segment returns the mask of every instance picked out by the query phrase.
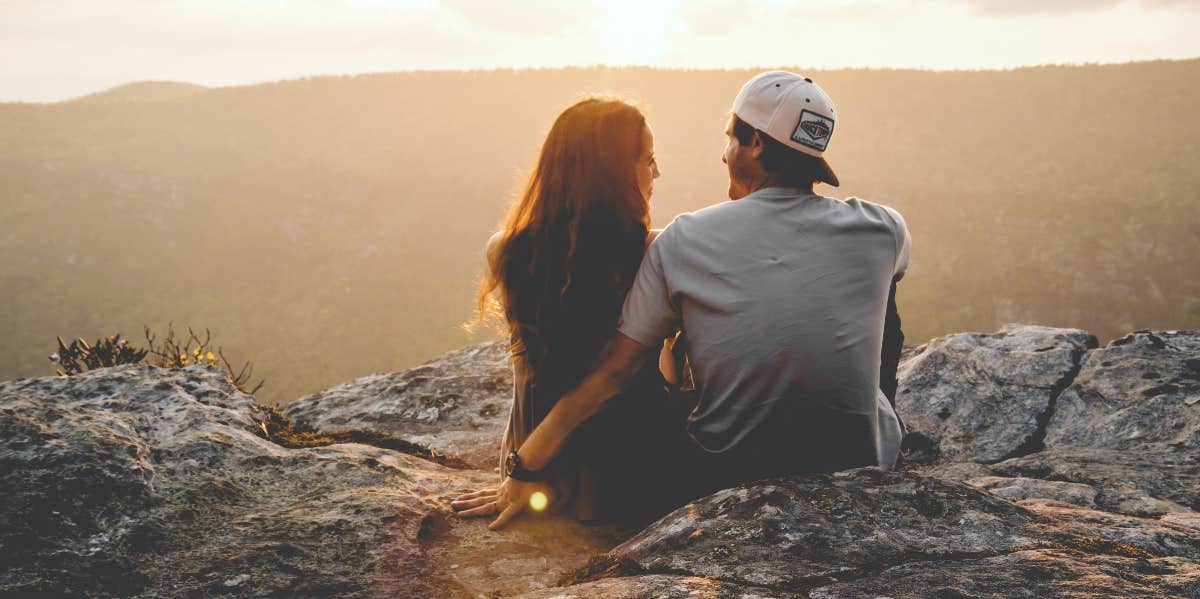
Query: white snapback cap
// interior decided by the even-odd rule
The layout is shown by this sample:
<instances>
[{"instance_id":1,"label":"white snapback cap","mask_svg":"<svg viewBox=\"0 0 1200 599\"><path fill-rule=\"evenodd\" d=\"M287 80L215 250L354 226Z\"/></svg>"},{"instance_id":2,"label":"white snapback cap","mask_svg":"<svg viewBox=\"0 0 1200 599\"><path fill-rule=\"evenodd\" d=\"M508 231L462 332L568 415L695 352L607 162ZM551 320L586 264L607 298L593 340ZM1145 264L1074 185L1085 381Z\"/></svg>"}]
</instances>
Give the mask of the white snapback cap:
<instances>
[{"instance_id":1,"label":"white snapback cap","mask_svg":"<svg viewBox=\"0 0 1200 599\"><path fill-rule=\"evenodd\" d=\"M833 186L839 186L838 179L823 156L834 130L835 118L834 104L827 94L808 78L787 71L768 71L755 76L742 87L733 102L733 111L741 120L788 147L818 159L824 171L821 180Z\"/></svg>"}]
</instances>

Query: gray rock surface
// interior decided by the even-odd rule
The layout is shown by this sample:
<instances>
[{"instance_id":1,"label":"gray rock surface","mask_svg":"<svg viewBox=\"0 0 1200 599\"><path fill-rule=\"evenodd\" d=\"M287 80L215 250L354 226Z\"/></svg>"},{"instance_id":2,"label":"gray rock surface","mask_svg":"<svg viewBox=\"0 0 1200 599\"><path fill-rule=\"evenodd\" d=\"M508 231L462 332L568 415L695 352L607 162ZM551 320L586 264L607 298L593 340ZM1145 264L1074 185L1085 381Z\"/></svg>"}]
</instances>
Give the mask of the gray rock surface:
<instances>
[{"instance_id":1,"label":"gray rock surface","mask_svg":"<svg viewBox=\"0 0 1200 599\"><path fill-rule=\"evenodd\" d=\"M1045 451L991 465L992 473L1009 477L1029 477L1091 485L1098 490L1096 502L1099 507L1111 511L1135 515L1154 516L1200 508L1200 464L1181 451L1144 450L1062 449L1052 448Z\"/></svg>"},{"instance_id":2,"label":"gray rock surface","mask_svg":"<svg viewBox=\"0 0 1200 599\"><path fill-rule=\"evenodd\" d=\"M1093 487L1081 484L1021 477L1012 478L988 476L970 480L969 483L993 494L1013 500L1036 498L1054 499L1082 507L1096 507L1097 490Z\"/></svg>"},{"instance_id":3,"label":"gray rock surface","mask_svg":"<svg viewBox=\"0 0 1200 599\"><path fill-rule=\"evenodd\" d=\"M682 573L786 590L797 590L845 577L857 577L874 568L919 559L936 559L1007 552L1036 543L1033 515L1013 503L963 485L911 474L861 469L830 475L808 475L772 480L717 492L674 511L610 552L612 563L631 562L642 571L656 573Z\"/></svg>"},{"instance_id":4,"label":"gray rock surface","mask_svg":"<svg viewBox=\"0 0 1200 599\"><path fill-rule=\"evenodd\" d=\"M1054 413L1046 428L1046 451L993 465L993 470L1006 475L1032 476L1092 485L1100 490L1096 503L1107 510L1130 514L1152 516L1200 509L1200 333L1171 331L1139 331L1085 354L1079 374L1059 398Z\"/></svg>"},{"instance_id":5,"label":"gray rock surface","mask_svg":"<svg viewBox=\"0 0 1200 599\"><path fill-rule=\"evenodd\" d=\"M939 460L992 462L1040 449L1044 423L1052 411L1055 398L1075 375L1081 357L1086 350L1097 346L1095 335L1076 329L1059 329L1026 325L1009 325L995 334L963 333L940 337L930 341L901 364L898 373L897 409L909 430L922 432L936 442Z\"/></svg>"},{"instance_id":6,"label":"gray rock surface","mask_svg":"<svg viewBox=\"0 0 1200 599\"><path fill-rule=\"evenodd\" d=\"M748 599L804 599L799 594L730 583L702 577L665 575L646 575L605 579L559 588L546 589L520 595L519 599L707 599L727 598Z\"/></svg>"},{"instance_id":7,"label":"gray rock surface","mask_svg":"<svg viewBox=\"0 0 1200 599\"><path fill-rule=\"evenodd\" d=\"M1188 512L1184 513L1171 513L1164 515L1161 519L1163 522L1200 529L1200 513L1196 512Z\"/></svg>"},{"instance_id":8,"label":"gray rock surface","mask_svg":"<svg viewBox=\"0 0 1200 599\"><path fill-rule=\"evenodd\" d=\"M1017 504L1044 517L1043 526L1048 535L1068 546L1080 545L1071 539L1083 539L1093 545L1107 541L1123 546L1117 553L1132 555L1143 553L1147 555L1181 557L1200 562L1200 540L1194 528L1180 522L1131 516L1084 508L1059 501L1044 499L1017 500ZM1118 547L1109 547L1111 552Z\"/></svg>"},{"instance_id":9,"label":"gray rock surface","mask_svg":"<svg viewBox=\"0 0 1200 599\"><path fill-rule=\"evenodd\" d=\"M263 437L269 411L235 389L222 372L199 365L173 371L143 364L95 370L77 376L22 379L0 383L0 486L6 493L0 508L0 596L331 596L474 597L501 587L514 593L542 588L631 532L541 517L520 522L502 537L488 534L480 522L448 518L447 501L458 494L496 483L494 472L452 469L404 453L352 442L292 450ZM483 568L504 553L504 567Z\"/></svg>"},{"instance_id":10,"label":"gray rock surface","mask_svg":"<svg viewBox=\"0 0 1200 599\"><path fill-rule=\"evenodd\" d=\"M1188 596L1200 581L1200 533L1188 526L1112 514L1044 500L1014 503L971 487L910 473L860 469L831 475L803 475L772 479L717 492L672 512L598 560L594 560L579 578L583 580L654 575L695 576L813 597L938 596L938 591L969 583L967 594L946 596L999 597L1023 596L1030 582L1023 573L1058 572L1032 581L1042 596L1085 590L1096 596L1127 596L1127 592L1161 593L1165 596ZM1125 582L1110 589L1092 585L1097 573ZM971 571L978 571L982 577L971 583Z\"/></svg>"},{"instance_id":11,"label":"gray rock surface","mask_svg":"<svg viewBox=\"0 0 1200 599\"><path fill-rule=\"evenodd\" d=\"M1103 348L1088 353L1074 382L1061 396L1046 431L1046 446L1057 449L1076 447L1142 451L1150 447L1178 451L1200 459L1200 335L1193 333L1143 331L1114 341Z\"/></svg>"},{"instance_id":12,"label":"gray rock surface","mask_svg":"<svg viewBox=\"0 0 1200 599\"><path fill-rule=\"evenodd\" d=\"M440 597L514 596L541 589L552 589L564 575L584 565L592 556L603 553L621 542L635 531L612 525L586 525L561 516L529 514L511 524L499 533L490 531L485 526L489 519L460 519L438 511L422 542L429 559L437 565L433 578Z\"/></svg>"},{"instance_id":13,"label":"gray rock surface","mask_svg":"<svg viewBox=\"0 0 1200 599\"><path fill-rule=\"evenodd\" d=\"M984 438L1010 448L1016 437L1003 430L1015 424L1026 432L1035 402L997 400L1001 397L1035 397L1037 389L1027 386L1005 387L993 373L1025 371L1042 386L1065 367L1061 350L1038 351L1037 338L1073 340L1087 346L1087 334L1075 330L1009 325L995 336L955 335L939 338L913 352L900 368L899 413L909 427L924 434L910 435L907 468L963 482L993 475L1017 480L992 489L1013 498L1044 497L1088 505L1087 497L1067 498L1068 489L1091 495L1075 485L1086 485L1096 492L1090 501L1102 509L1133 515L1156 516L1200 509L1200 376L1200 332L1140 331L1078 355L1078 371L1069 372L1052 387L1062 393L1050 393L1027 441L1004 460L995 462L996 453L974 449ZM975 386L963 381L992 380L979 386L986 394L972 395ZM999 415L1000 405L1016 411L1021 417ZM1001 356L996 345L1011 348ZM971 373L981 369L990 373L985 376ZM1044 484L1023 479L1042 479Z\"/></svg>"},{"instance_id":14,"label":"gray rock surface","mask_svg":"<svg viewBox=\"0 0 1200 599\"><path fill-rule=\"evenodd\" d=\"M283 414L296 425L318 431L365 430L389 435L465 461L478 468L491 469L498 465L499 445L511 402L512 378L504 342L492 342L452 351L415 368L399 372L366 376L299 399L283 408Z\"/></svg>"},{"instance_id":15,"label":"gray rock surface","mask_svg":"<svg viewBox=\"0 0 1200 599\"><path fill-rule=\"evenodd\" d=\"M1114 555L1099 555L1069 550L1038 549L952 562L916 562L898 565L869 578L815 589L808 596L812 599L923 599L931 597L973 598L1052 597L1130 597L1192 599L1200 592L1200 564L1177 558L1137 558Z\"/></svg>"},{"instance_id":16,"label":"gray rock surface","mask_svg":"<svg viewBox=\"0 0 1200 599\"><path fill-rule=\"evenodd\" d=\"M800 475L753 482L696 500L638 531L581 524L550 514L526 517L493 534L482 520L455 519L446 508L449 498L496 483L492 467L510 396L510 371L499 343L463 348L409 371L366 377L298 401L284 412L319 431L360 431L337 438L347 442L300 448L277 428L287 421L233 387L221 371L200 366L171 370L141 365L102 369L74 376L0 382L0 481L7 494L0 508L0 596L77 595L123 596L572 597L1196 597L1200 596L1200 517L1196 511L1200 472L1195 446L1196 333L1140 333L1086 353L1089 335L1079 331L1013 325L1000 335L949 336L910 351L901 371L902 413L910 427L931 413L939 425L925 428L938 446L896 473L864 468L831 475ZM960 437L937 415L946 405L963 425L974 429ZM429 461L423 447L458 458L455 469ZM985 444L1003 444L1002 462Z\"/></svg>"}]
</instances>

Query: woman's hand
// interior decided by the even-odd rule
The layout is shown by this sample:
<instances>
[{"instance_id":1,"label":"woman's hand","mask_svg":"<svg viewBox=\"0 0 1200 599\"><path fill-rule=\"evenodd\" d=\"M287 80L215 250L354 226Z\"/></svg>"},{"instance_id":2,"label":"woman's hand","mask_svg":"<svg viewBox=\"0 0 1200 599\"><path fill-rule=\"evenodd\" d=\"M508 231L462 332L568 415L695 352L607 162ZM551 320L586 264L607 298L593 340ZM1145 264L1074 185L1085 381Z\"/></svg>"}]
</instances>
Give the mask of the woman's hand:
<instances>
[{"instance_id":1,"label":"woman's hand","mask_svg":"<svg viewBox=\"0 0 1200 599\"><path fill-rule=\"evenodd\" d=\"M539 505L534 505L537 510L544 509L546 501L544 485L533 482L524 482L507 477L498 489L487 489L463 495L451 503L451 507L462 517L488 516L498 514L494 521L489 524L490 530L498 530L528 506L535 493L542 493L543 497Z\"/></svg>"}]
</instances>

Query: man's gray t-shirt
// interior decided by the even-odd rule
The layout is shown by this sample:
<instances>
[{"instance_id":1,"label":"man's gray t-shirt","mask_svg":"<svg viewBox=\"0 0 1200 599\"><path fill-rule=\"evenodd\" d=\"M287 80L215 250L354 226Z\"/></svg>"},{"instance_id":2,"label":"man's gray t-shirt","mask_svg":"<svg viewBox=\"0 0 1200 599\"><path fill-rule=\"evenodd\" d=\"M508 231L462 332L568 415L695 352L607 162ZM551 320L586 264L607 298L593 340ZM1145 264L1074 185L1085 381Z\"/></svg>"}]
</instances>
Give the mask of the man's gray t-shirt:
<instances>
[{"instance_id":1,"label":"man's gray t-shirt","mask_svg":"<svg viewBox=\"0 0 1200 599\"><path fill-rule=\"evenodd\" d=\"M687 427L697 445L711 453L727 453L753 441L769 421L795 417L809 407L860 419L862 443L874 443L880 467L891 468L900 442L894 414L879 388L879 367L886 306L891 280L901 278L907 266L910 243L906 225L900 214L891 208L854 198L842 201L786 188L765 188L739 199L678 216L650 245L624 305L617 331L648 347L655 347L678 327L684 329L699 398Z\"/></svg>"}]
</instances>

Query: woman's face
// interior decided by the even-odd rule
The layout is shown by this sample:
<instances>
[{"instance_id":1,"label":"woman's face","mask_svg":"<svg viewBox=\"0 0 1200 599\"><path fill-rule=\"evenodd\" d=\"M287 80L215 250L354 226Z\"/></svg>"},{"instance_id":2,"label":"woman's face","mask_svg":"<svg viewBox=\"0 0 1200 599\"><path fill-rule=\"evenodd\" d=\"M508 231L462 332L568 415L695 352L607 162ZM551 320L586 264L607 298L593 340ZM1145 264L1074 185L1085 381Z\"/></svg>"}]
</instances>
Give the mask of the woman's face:
<instances>
[{"instance_id":1,"label":"woman's face","mask_svg":"<svg viewBox=\"0 0 1200 599\"><path fill-rule=\"evenodd\" d=\"M642 153L638 158L635 168L635 172L639 189L644 199L648 202L652 196L654 180L660 176L654 152L654 143L653 136L648 123L642 132Z\"/></svg>"}]
</instances>

